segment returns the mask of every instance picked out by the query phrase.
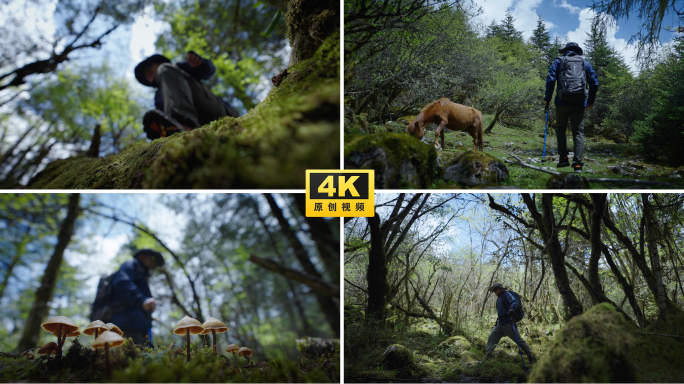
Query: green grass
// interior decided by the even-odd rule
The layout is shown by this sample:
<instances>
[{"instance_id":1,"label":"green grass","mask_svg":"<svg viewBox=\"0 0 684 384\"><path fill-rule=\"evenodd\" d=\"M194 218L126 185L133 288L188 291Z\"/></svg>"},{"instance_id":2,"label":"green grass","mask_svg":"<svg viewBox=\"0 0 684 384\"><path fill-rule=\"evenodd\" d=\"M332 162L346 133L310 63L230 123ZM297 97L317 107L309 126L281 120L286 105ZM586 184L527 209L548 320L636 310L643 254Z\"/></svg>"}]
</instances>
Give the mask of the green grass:
<instances>
[{"instance_id":1,"label":"green grass","mask_svg":"<svg viewBox=\"0 0 684 384\"><path fill-rule=\"evenodd\" d=\"M652 186L649 188L684 188L684 167L675 168L660 164L645 163L635 144L629 143L618 144L601 137L585 137L585 163L583 177L590 178L635 179L670 183L673 187L659 186ZM513 152L527 162L528 157L541 160L544 143L544 121L540 120L532 129L526 129L496 124L491 133L484 136L485 152L499 159L506 158L514 160L508 153ZM526 189L546 189L546 183L551 175L514 164L507 164L510 177L501 185ZM459 132L447 132L445 136L445 149L439 153L440 158L452 157L472 148L472 138ZM406 125L399 123L390 123L383 125L367 124L368 128L365 132L371 131L378 132L390 131L395 132L406 132ZM605 167L625 164L636 168L641 177L617 175ZM546 142L546 155L557 155L557 139L554 131L549 127ZM600 183L592 182L589 187L593 189L624 189L630 185L622 183ZM573 173L570 167L556 169L556 161L548 161L543 164L555 172ZM447 183L440 179L435 179L429 188L462 188ZM357 122L345 125L345 133L360 133L364 130ZM433 124L426 133L426 138L433 141L435 128ZM573 151L572 135L567 132L568 150ZM489 125L492 115L484 115L484 127ZM676 171L682 172L682 178L674 178L668 177ZM530 163L539 167L542 163Z\"/></svg>"}]
</instances>

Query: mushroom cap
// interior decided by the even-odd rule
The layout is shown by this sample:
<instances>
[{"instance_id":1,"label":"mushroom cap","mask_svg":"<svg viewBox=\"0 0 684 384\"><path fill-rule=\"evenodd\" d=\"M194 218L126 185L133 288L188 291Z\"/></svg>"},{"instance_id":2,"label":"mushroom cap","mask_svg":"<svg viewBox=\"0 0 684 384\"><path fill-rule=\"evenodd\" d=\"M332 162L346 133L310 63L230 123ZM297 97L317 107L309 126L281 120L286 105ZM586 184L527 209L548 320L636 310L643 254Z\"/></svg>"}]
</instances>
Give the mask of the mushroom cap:
<instances>
[{"instance_id":1,"label":"mushroom cap","mask_svg":"<svg viewBox=\"0 0 684 384\"><path fill-rule=\"evenodd\" d=\"M56 354L59 348L59 346L54 342L49 342L38 349L37 353L40 354L48 354L48 356L53 355L51 354Z\"/></svg>"},{"instance_id":2,"label":"mushroom cap","mask_svg":"<svg viewBox=\"0 0 684 384\"><path fill-rule=\"evenodd\" d=\"M28 360L33 360L35 356L32 350L28 350L21 353L20 356L25 357L23 356L27 357Z\"/></svg>"},{"instance_id":3,"label":"mushroom cap","mask_svg":"<svg viewBox=\"0 0 684 384\"><path fill-rule=\"evenodd\" d=\"M248 357L252 355L252 350L246 347L241 347L238 352L238 356L244 356Z\"/></svg>"},{"instance_id":4,"label":"mushroom cap","mask_svg":"<svg viewBox=\"0 0 684 384\"><path fill-rule=\"evenodd\" d=\"M201 334L204 330L201 323L197 320L189 317L190 316L186 316L178 322L174 328L174 334L181 335L186 334L186 329L189 329L191 334Z\"/></svg>"},{"instance_id":5,"label":"mushroom cap","mask_svg":"<svg viewBox=\"0 0 684 384\"><path fill-rule=\"evenodd\" d=\"M94 335L96 330L100 333L104 331L109 331L110 329L106 324L99 320L96 320L92 322L84 329L83 333L90 336Z\"/></svg>"},{"instance_id":6,"label":"mushroom cap","mask_svg":"<svg viewBox=\"0 0 684 384\"><path fill-rule=\"evenodd\" d=\"M223 333L228 331L228 327L222 322L218 320L213 317L211 317L201 325L205 330L200 334L207 334L212 333L212 330L218 333Z\"/></svg>"},{"instance_id":7,"label":"mushroom cap","mask_svg":"<svg viewBox=\"0 0 684 384\"><path fill-rule=\"evenodd\" d=\"M76 337L81 335L81 332L77 330L75 331L70 333L65 336L69 337Z\"/></svg>"},{"instance_id":8,"label":"mushroom cap","mask_svg":"<svg viewBox=\"0 0 684 384\"><path fill-rule=\"evenodd\" d=\"M99 348L103 348L105 345L105 343L109 343L109 347L116 347L124 343L125 339L116 333L109 331L105 331L96 339L92 345L92 348L98 349Z\"/></svg>"},{"instance_id":9,"label":"mushroom cap","mask_svg":"<svg viewBox=\"0 0 684 384\"><path fill-rule=\"evenodd\" d=\"M78 330L79 328L74 321L64 316L58 316L49 319L41 325L43 329L56 335L58 331L60 325L63 325L62 332L68 334Z\"/></svg>"},{"instance_id":10,"label":"mushroom cap","mask_svg":"<svg viewBox=\"0 0 684 384\"><path fill-rule=\"evenodd\" d=\"M114 332L120 335L121 336L123 336L123 332L119 327L112 323L107 323L106 326L110 328L110 331Z\"/></svg>"},{"instance_id":11,"label":"mushroom cap","mask_svg":"<svg viewBox=\"0 0 684 384\"><path fill-rule=\"evenodd\" d=\"M226 348L226 352L230 353L233 352L237 351L241 348L236 344L231 344Z\"/></svg>"}]
</instances>

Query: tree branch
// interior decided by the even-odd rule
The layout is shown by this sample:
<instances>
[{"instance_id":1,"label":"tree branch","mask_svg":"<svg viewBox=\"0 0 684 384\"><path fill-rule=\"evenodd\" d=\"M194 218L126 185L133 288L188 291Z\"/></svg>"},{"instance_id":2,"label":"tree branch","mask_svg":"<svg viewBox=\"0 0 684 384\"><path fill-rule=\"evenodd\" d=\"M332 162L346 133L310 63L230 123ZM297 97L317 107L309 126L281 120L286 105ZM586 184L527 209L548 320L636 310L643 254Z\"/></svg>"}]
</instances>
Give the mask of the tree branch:
<instances>
[{"instance_id":1,"label":"tree branch","mask_svg":"<svg viewBox=\"0 0 684 384\"><path fill-rule=\"evenodd\" d=\"M336 297L340 297L340 291L339 286L331 284L315 276L293 269L283 266L272 260L258 257L254 255L250 255L249 260L254 263L266 269L279 274L287 278L304 284L310 287L310 288L327 296Z\"/></svg>"}]
</instances>

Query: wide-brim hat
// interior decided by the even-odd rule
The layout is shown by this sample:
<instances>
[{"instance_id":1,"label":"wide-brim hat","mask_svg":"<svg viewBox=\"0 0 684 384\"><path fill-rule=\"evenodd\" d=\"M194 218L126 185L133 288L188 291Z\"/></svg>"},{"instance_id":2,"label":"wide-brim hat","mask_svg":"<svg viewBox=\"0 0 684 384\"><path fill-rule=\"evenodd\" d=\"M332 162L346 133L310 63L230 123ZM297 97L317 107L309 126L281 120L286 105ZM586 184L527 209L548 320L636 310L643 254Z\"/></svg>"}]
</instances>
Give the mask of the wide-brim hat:
<instances>
[{"instance_id":1,"label":"wide-brim hat","mask_svg":"<svg viewBox=\"0 0 684 384\"><path fill-rule=\"evenodd\" d=\"M489 289L490 292L495 292L495 289L498 288L505 289L505 288L502 283L497 283L499 282L492 284Z\"/></svg>"},{"instance_id":2,"label":"wide-brim hat","mask_svg":"<svg viewBox=\"0 0 684 384\"><path fill-rule=\"evenodd\" d=\"M565 47L559 50L560 53L564 53L567 51L572 51L576 52L580 55L584 55L582 50L577 43L571 42L567 43Z\"/></svg>"},{"instance_id":3,"label":"wide-brim hat","mask_svg":"<svg viewBox=\"0 0 684 384\"><path fill-rule=\"evenodd\" d=\"M141 249L135 253L133 257L137 259L140 255L144 254L153 256L155 259L155 263L156 267L161 267L163 266L165 262L163 256L158 252L154 250L150 249Z\"/></svg>"},{"instance_id":4,"label":"wide-brim hat","mask_svg":"<svg viewBox=\"0 0 684 384\"><path fill-rule=\"evenodd\" d=\"M147 80L145 76L145 69L154 64L160 64L169 63L172 61L164 56L159 54L155 54L147 58L141 62L136 66L134 71L136 79L143 85L151 87L155 87L157 83L152 83Z\"/></svg>"}]
</instances>

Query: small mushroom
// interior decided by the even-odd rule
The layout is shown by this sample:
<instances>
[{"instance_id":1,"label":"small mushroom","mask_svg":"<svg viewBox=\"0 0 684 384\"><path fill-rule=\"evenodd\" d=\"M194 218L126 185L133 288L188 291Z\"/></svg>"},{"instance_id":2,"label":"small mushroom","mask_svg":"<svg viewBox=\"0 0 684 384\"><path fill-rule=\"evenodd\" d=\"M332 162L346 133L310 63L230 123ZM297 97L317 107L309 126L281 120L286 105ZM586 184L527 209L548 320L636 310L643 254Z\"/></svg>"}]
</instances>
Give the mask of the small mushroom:
<instances>
[{"instance_id":1,"label":"small mushroom","mask_svg":"<svg viewBox=\"0 0 684 384\"><path fill-rule=\"evenodd\" d=\"M103 348L105 349L106 365L107 372L110 377L111 375L111 370L110 366L108 352L109 354L109 348L113 348L118 346L124 343L125 339L119 335L113 332L109 331L105 331L98 337L92 345L92 347L96 349Z\"/></svg>"},{"instance_id":2,"label":"small mushroom","mask_svg":"<svg viewBox=\"0 0 684 384\"><path fill-rule=\"evenodd\" d=\"M41 355L48 355L48 361L51 355L55 355L59 356L59 352L61 349L56 342L49 342L38 349L37 353Z\"/></svg>"},{"instance_id":3,"label":"small mushroom","mask_svg":"<svg viewBox=\"0 0 684 384\"><path fill-rule=\"evenodd\" d=\"M213 352L216 356L217 352L217 340L216 333L223 333L228 331L228 327L222 322L218 320L213 317L211 317L201 325L205 330L200 334L207 334L211 333L213 336Z\"/></svg>"},{"instance_id":4,"label":"small mushroom","mask_svg":"<svg viewBox=\"0 0 684 384\"><path fill-rule=\"evenodd\" d=\"M253 354L252 350L246 347L243 347L239 349L237 355L240 356L244 356L247 362L249 359L247 358Z\"/></svg>"},{"instance_id":5,"label":"small mushroom","mask_svg":"<svg viewBox=\"0 0 684 384\"><path fill-rule=\"evenodd\" d=\"M35 357L33 352L32 350L28 350L21 353L20 356L24 357L24 355L27 359L28 360L34 360Z\"/></svg>"},{"instance_id":6,"label":"small mushroom","mask_svg":"<svg viewBox=\"0 0 684 384\"><path fill-rule=\"evenodd\" d=\"M110 330L111 331L116 333L120 335L121 337L124 334L119 327L112 323L109 323L105 324Z\"/></svg>"},{"instance_id":7,"label":"small mushroom","mask_svg":"<svg viewBox=\"0 0 684 384\"><path fill-rule=\"evenodd\" d=\"M58 337L57 344L59 348L57 352L57 360L60 361L62 354L62 347L67 337L77 336L75 334L79 328L72 320L64 316L59 316L48 319L45 323L41 324L42 328Z\"/></svg>"},{"instance_id":8,"label":"small mushroom","mask_svg":"<svg viewBox=\"0 0 684 384\"><path fill-rule=\"evenodd\" d=\"M226 348L226 352L229 353L233 353L234 357L236 360L237 362L236 352L241 348L236 344L231 344Z\"/></svg>"},{"instance_id":9,"label":"small mushroom","mask_svg":"<svg viewBox=\"0 0 684 384\"><path fill-rule=\"evenodd\" d=\"M181 335L186 335L187 357L187 361L190 362L190 334L201 334L204 330L201 323L197 320L189 317L190 316L186 316L178 322L174 329L174 334Z\"/></svg>"},{"instance_id":10,"label":"small mushroom","mask_svg":"<svg viewBox=\"0 0 684 384\"><path fill-rule=\"evenodd\" d=\"M86 335L91 336L95 335L94 339L98 338L99 334L105 331L109 331L111 329L106 324L99 320L96 320L92 322L84 329L83 333Z\"/></svg>"}]
</instances>

